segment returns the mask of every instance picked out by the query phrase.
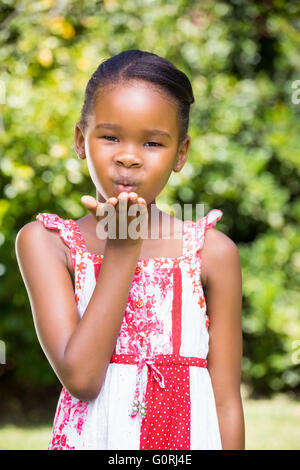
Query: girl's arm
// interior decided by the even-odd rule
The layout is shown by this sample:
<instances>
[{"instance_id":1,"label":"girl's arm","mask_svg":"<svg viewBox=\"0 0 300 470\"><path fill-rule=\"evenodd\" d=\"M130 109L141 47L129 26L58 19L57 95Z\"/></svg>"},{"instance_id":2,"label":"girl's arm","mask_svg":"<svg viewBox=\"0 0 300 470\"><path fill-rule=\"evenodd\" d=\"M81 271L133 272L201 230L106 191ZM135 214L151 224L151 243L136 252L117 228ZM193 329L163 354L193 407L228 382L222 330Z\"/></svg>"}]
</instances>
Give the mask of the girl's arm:
<instances>
[{"instance_id":1,"label":"girl's arm","mask_svg":"<svg viewBox=\"0 0 300 470\"><path fill-rule=\"evenodd\" d=\"M242 298L242 276L238 248L232 240L220 231L213 229L208 229L202 255L202 265L206 271L205 294L208 313L210 319L209 332L210 338L209 342L208 369L211 377L215 398L223 449L244 449L245 442L244 418L240 390L240 383L242 352L242 329L241 320Z\"/></svg>"},{"instance_id":2,"label":"girl's arm","mask_svg":"<svg viewBox=\"0 0 300 470\"><path fill-rule=\"evenodd\" d=\"M125 243L118 244L118 240L107 240L101 267L94 291L82 319L80 318L74 296L73 286L61 240L56 232L46 230L39 221L27 223L18 233L16 240L16 252L20 269L29 297L36 330L41 346L54 371L63 385L74 397L84 400L90 400L96 397L101 389L120 329L127 303L130 289L141 247L142 239L125 247Z\"/></svg>"}]
</instances>

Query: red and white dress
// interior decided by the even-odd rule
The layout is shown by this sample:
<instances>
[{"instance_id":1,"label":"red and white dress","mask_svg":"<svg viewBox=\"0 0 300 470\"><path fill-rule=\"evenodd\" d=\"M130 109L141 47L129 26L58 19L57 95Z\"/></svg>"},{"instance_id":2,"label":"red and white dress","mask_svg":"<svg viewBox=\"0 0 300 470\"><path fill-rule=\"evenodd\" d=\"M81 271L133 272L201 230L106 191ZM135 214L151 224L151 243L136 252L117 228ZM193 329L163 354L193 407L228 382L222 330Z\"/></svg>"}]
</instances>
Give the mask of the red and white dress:
<instances>
[{"instance_id":1,"label":"red and white dress","mask_svg":"<svg viewBox=\"0 0 300 470\"><path fill-rule=\"evenodd\" d=\"M57 405L49 449L55 449L163 450L222 449L214 395L206 360L209 347L209 320L206 310L206 303L201 282L201 259L200 250L203 245L207 228L213 228L223 214L219 209L213 209L196 222L188 220L183 221L183 255L176 258L159 257L138 260L120 330L102 388L95 400L85 401L75 398L63 386ZM75 275L75 299L80 317L82 317L94 290L104 256L88 252L78 225L73 219L62 219L57 214L39 213L36 218L48 229L58 230L61 238L69 248Z\"/></svg>"}]
</instances>

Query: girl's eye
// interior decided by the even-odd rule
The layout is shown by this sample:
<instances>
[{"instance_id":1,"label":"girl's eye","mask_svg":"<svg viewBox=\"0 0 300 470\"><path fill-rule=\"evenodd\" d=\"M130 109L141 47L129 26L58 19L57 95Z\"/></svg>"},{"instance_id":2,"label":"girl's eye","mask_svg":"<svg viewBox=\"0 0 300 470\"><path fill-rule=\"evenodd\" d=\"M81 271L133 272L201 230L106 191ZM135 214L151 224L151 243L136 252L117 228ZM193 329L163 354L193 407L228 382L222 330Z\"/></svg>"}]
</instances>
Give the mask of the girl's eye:
<instances>
[{"instance_id":1,"label":"girl's eye","mask_svg":"<svg viewBox=\"0 0 300 470\"><path fill-rule=\"evenodd\" d=\"M102 138L107 139L113 139L116 137L110 136L102 136Z\"/></svg>"},{"instance_id":2,"label":"girl's eye","mask_svg":"<svg viewBox=\"0 0 300 470\"><path fill-rule=\"evenodd\" d=\"M107 139L118 139L113 136L102 136L102 138ZM147 144L154 144L155 148L157 146L161 146L161 144L154 142L147 142Z\"/></svg>"},{"instance_id":3,"label":"girl's eye","mask_svg":"<svg viewBox=\"0 0 300 470\"><path fill-rule=\"evenodd\" d=\"M154 142L148 142L146 143L153 144L156 146L161 146L161 144Z\"/></svg>"}]
</instances>

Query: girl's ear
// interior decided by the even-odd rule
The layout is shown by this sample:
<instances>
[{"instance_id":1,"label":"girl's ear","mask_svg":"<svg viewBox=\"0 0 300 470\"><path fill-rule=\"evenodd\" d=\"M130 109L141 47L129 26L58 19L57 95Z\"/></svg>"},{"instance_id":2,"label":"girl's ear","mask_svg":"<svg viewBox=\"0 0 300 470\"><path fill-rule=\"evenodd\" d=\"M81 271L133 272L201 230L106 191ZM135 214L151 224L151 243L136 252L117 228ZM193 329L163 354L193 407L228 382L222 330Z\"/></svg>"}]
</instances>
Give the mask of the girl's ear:
<instances>
[{"instance_id":1,"label":"girl's ear","mask_svg":"<svg viewBox=\"0 0 300 470\"><path fill-rule=\"evenodd\" d=\"M177 155L176 161L174 166L173 169L174 172L180 172L183 167L187 159L190 146L191 139L188 135L180 145L178 150Z\"/></svg>"},{"instance_id":2,"label":"girl's ear","mask_svg":"<svg viewBox=\"0 0 300 470\"><path fill-rule=\"evenodd\" d=\"M84 133L80 123L78 122L77 122L75 127L74 140L74 147L75 151L80 159L84 159L86 158L84 148L85 139L84 137Z\"/></svg>"}]
</instances>

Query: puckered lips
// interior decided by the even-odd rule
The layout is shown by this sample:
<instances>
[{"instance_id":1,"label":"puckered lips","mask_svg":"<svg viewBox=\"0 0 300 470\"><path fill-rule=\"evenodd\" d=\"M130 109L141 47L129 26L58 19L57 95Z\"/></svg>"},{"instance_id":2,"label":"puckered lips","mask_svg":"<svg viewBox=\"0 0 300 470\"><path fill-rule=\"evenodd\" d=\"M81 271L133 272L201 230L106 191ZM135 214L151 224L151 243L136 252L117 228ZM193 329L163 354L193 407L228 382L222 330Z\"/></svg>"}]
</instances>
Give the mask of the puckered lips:
<instances>
[{"instance_id":1,"label":"puckered lips","mask_svg":"<svg viewBox=\"0 0 300 470\"><path fill-rule=\"evenodd\" d=\"M136 179L130 176L126 177L122 177L120 176L114 180L114 185L116 189L119 193L122 192L132 192L130 191L136 192L137 186L138 188L138 183Z\"/></svg>"}]
</instances>

